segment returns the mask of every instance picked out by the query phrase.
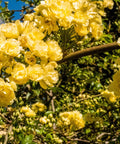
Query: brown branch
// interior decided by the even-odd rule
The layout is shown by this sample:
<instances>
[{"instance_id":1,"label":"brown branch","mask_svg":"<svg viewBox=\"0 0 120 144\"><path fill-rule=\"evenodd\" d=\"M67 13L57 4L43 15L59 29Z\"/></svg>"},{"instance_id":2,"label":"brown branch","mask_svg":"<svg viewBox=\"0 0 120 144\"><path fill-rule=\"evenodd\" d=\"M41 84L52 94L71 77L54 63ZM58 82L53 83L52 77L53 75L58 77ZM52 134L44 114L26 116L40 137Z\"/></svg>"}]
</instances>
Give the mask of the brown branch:
<instances>
[{"instance_id":1,"label":"brown branch","mask_svg":"<svg viewBox=\"0 0 120 144\"><path fill-rule=\"evenodd\" d=\"M111 133L108 133L104 132L102 133L99 135L98 135L96 139L98 140L99 139L105 135L111 135Z\"/></svg>"},{"instance_id":2,"label":"brown branch","mask_svg":"<svg viewBox=\"0 0 120 144\"><path fill-rule=\"evenodd\" d=\"M9 123L12 123L12 121L9 121L5 116L0 113L0 116L4 119Z\"/></svg>"},{"instance_id":3,"label":"brown branch","mask_svg":"<svg viewBox=\"0 0 120 144\"><path fill-rule=\"evenodd\" d=\"M74 138L76 139L71 139L71 141L77 141L86 143L90 143L90 141L86 140L81 140L83 139Z\"/></svg>"},{"instance_id":4,"label":"brown branch","mask_svg":"<svg viewBox=\"0 0 120 144\"><path fill-rule=\"evenodd\" d=\"M7 144L8 142L8 135L11 133L12 129L12 125L10 125L8 129L8 131L5 137L4 144Z\"/></svg>"},{"instance_id":5,"label":"brown branch","mask_svg":"<svg viewBox=\"0 0 120 144\"><path fill-rule=\"evenodd\" d=\"M101 96L103 95L99 94L97 95L91 96L87 98L80 99L80 100L76 102L78 102L90 99Z\"/></svg>"},{"instance_id":6,"label":"brown branch","mask_svg":"<svg viewBox=\"0 0 120 144\"><path fill-rule=\"evenodd\" d=\"M60 64L67 61L79 58L84 56L96 54L103 52L111 51L116 49L120 49L120 47L117 42L113 42L113 43L103 45L97 46L95 46L91 48L87 48L83 50L77 51L67 55L68 56L65 56L62 60L58 61L58 64Z\"/></svg>"}]
</instances>

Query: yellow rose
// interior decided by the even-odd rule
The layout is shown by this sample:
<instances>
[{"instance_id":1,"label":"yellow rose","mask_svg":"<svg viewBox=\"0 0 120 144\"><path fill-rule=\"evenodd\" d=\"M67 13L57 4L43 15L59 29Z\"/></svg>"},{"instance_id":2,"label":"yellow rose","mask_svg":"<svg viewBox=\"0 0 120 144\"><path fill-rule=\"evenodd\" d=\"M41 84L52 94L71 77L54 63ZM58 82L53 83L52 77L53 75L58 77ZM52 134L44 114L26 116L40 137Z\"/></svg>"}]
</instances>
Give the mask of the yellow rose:
<instances>
[{"instance_id":1,"label":"yellow rose","mask_svg":"<svg viewBox=\"0 0 120 144\"><path fill-rule=\"evenodd\" d=\"M3 32L6 38L18 38L19 34L19 32L15 23L6 23L1 25L0 26L0 31Z\"/></svg>"},{"instance_id":2,"label":"yellow rose","mask_svg":"<svg viewBox=\"0 0 120 144\"><path fill-rule=\"evenodd\" d=\"M1 77L0 79L0 106L6 106L12 104L12 103L15 98L15 94L13 89L9 83L4 82L4 81Z\"/></svg>"},{"instance_id":3,"label":"yellow rose","mask_svg":"<svg viewBox=\"0 0 120 144\"><path fill-rule=\"evenodd\" d=\"M38 81L42 79L43 77L44 72L41 66L42 65L36 64L32 66L28 66L27 69L28 74L28 78L33 81Z\"/></svg>"},{"instance_id":4,"label":"yellow rose","mask_svg":"<svg viewBox=\"0 0 120 144\"><path fill-rule=\"evenodd\" d=\"M15 65L11 74L11 79L17 84L21 85L27 83L28 79L27 74L27 70L24 64L20 63L16 63L16 65Z\"/></svg>"},{"instance_id":5,"label":"yellow rose","mask_svg":"<svg viewBox=\"0 0 120 144\"><path fill-rule=\"evenodd\" d=\"M56 41L52 40L49 40L46 42L48 46L48 52L49 60L52 61L58 61L62 59L63 55L62 51L60 47Z\"/></svg>"},{"instance_id":6,"label":"yellow rose","mask_svg":"<svg viewBox=\"0 0 120 144\"><path fill-rule=\"evenodd\" d=\"M19 41L18 41L14 39L7 39L3 48L2 49L3 52L6 52L4 53L10 56L16 57L21 53L19 52L23 49L22 48L20 45Z\"/></svg>"},{"instance_id":7,"label":"yellow rose","mask_svg":"<svg viewBox=\"0 0 120 144\"><path fill-rule=\"evenodd\" d=\"M29 51L25 52L25 56L24 54L25 58L25 62L29 64L29 65L33 65L36 64L36 59L34 55L32 55L34 54Z\"/></svg>"}]
</instances>

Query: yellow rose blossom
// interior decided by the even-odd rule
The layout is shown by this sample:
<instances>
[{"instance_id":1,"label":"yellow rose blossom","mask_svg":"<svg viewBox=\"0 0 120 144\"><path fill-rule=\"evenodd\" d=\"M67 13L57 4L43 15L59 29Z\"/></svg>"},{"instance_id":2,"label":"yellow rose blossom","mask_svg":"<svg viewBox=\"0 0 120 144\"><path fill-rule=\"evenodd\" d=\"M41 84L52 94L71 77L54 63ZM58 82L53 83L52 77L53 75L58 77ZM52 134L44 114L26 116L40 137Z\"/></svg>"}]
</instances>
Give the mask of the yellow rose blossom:
<instances>
[{"instance_id":1,"label":"yellow rose blossom","mask_svg":"<svg viewBox=\"0 0 120 144\"><path fill-rule=\"evenodd\" d=\"M44 80L40 80L39 82L40 86L44 89L47 89L48 87Z\"/></svg>"},{"instance_id":2,"label":"yellow rose blossom","mask_svg":"<svg viewBox=\"0 0 120 144\"><path fill-rule=\"evenodd\" d=\"M43 117L41 117L39 121L41 122L39 123L46 124L47 124L49 119L48 120L46 116Z\"/></svg>"},{"instance_id":3,"label":"yellow rose blossom","mask_svg":"<svg viewBox=\"0 0 120 144\"><path fill-rule=\"evenodd\" d=\"M72 9L71 5L68 1L56 0L56 2L52 1L54 0L49 1L45 0L46 5L48 5L51 9L51 10L55 16L56 17L59 19L62 18L66 17L70 15L72 11Z\"/></svg>"},{"instance_id":4,"label":"yellow rose blossom","mask_svg":"<svg viewBox=\"0 0 120 144\"><path fill-rule=\"evenodd\" d=\"M29 21L33 21L34 15L34 13L30 13L32 14L25 14L24 18L25 22L27 19Z\"/></svg>"},{"instance_id":5,"label":"yellow rose blossom","mask_svg":"<svg viewBox=\"0 0 120 144\"><path fill-rule=\"evenodd\" d=\"M43 112L47 107L42 103L38 102L32 105L32 109L36 114L39 110L39 112Z\"/></svg>"},{"instance_id":6,"label":"yellow rose blossom","mask_svg":"<svg viewBox=\"0 0 120 144\"><path fill-rule=\"evenodd\" d=\"M2 42L6 40L6 39L5 35L3 35L5 34L0 31L0 45L1 43Z\"/></svg>"},{"instance_id":7,"label":"yellow rose blossom","mask_svg":"<svg viewBox=\"0 0 120 144\"><path fill-rule=\"evenodd\" d=\"M12 103L15 98L15 94L13 89L10 84L6 82L1 78L0 79L0 106L6 106L12 104Z\"/></svg>"},{"instance_id":8,"label":"yellow rose blossom","mask_svg":"<svg viewBox=\"0 0 120 144\"><path fill-rule=\"evenodd\" d=\"M20 111L23 113L25 113L26 117L34 117L36 115L34 111L27 106L23 106Z\"/></svg>"},{"instance_id":9,"label":"yellow rose blossom","mask_svg":"<svg viewBox=\"0 0 120 144\"><path fill-rule=\"evenodd\" d=\"M29 65L33 65L36 64L36 59L34 55L32 55L34 54L29 51L26 51L24 57L25 55L25 62L29 64Z\"/></svg>"},{"instance_id":10,"label":"yellow rose blossom","mask_svg":"<svg viewBox=\"0 0 120 144\"><path fill-rule=\"evenodd\" d=\"M34 42L31 38L27 35L22 34L22 35L18 37L18 42L19 40L20 44L22 47L32 49Z\"/></svg>"},{"instance_id":11,"label":"yellow rose blossom","mask_svg":"<svg viewBox=\"0 0 120 144\"><path fill-rule=\"evenodd\" d=\"M49 18L40 16L35 16L35 22L38 27L39 27L40 31L44 32L45 31L46 32L47 31L49 35L52 31L58 31L59 28L58 27L56 18L52 17L47 17Z\"/></svg>"},{"instance_id":12,"label":"yellow rose blossom","mask_svg":"<svg viewBox=\"0 0 120 144\"><path fill-rule=\"evenodd\" d=\"M40 57L42 59L47 59L48 57L48 46L44 41L40 40L39 41L35 41L35 43L34 43L32 51L34 55Z\"/></svg>"},{"instance_id":13,"label":"yellow rose blossom","mask_svg":"<svg viewBox=\"0 0 120 144\"><path fill-rule=\"evenodd\" d=\"M87 35L89 33L88 28L88 27L81 25L76 25L74 28L77 34L78 32L78 35L83 36Z\"/></svg>"},{"instance_id":14,"label":"yellow rose blossom","mask_svg":"<svg viewBox=\"0 0 120 144\"><path fill-rule=\"evenodd\" d=\"M42 40L45 36L45 34L40 31L41 30L35 27L33 27L33 28L28 34L33 41L40 40Z\"/></svg>"},{"instance_id":15,"label":"yellow rose blossom","mask_svg":"<svg viewBox=\"0 0 120 144\"><path fill-rule=\"evenodd\" d=\"M85 126L85 122L82 115L79 111L71 111L69 112L61 112L59 115L58 121L57 122L57 126L61 128L61 129L65 129L69 132L70 131L78 130L84 127Z\"/></svg>"},{"instance_id":16,"label":"yellow rose blossom","mask_svg":"<svg viewBox=\"0 0 120 144\"><path fill-rule=\"evenodd\" d=\"M25 22L20 22L20 20L16 20L15 23L19 32L19 34L23 33L24 30L27 23Z\"/></svg>"},{"instance_id":17,"label":"yellow rose blossom","mask_svg":"<svg viewBox=\"0 0 120 144\"><path fill-rule=\"evenodd\" d=\"M82 24L84 26L88 26L89 24L89 15L88 17L87 12L82 11L78 10L80 11L75 12L74 16L73 23L78 24Z\"/></svg>"},{"instance_id":18,"label":"yellow rose blossom","mask_svg":"<svg viewBox=\"0 0 120 144\"><path fill-rule=\"evenodd\" d=\"M92 35L95 39L99 39L103 33L103 26L99 24L95 23L97 22L92 22L90 25Z\"/></svg>"},{"instance_id":19,"label":"yellow rose blossom","mask_svg":"<svg viewBox=\"0 0 120 144\"><path fill-rule=\"evenodd\" d=\"M108 101L112 102L116 102L116 98L117 98L114 93L115 92L111 92L107 90L106 90L101 93L103 97L105 97Z\"/></svg>"},{"instance_id":20,"label":"yellow rose blossom","mask_svg":"<svg viewBox=\"0 0 120 144\"><path fill-rule=\"evenodd\" d=\"M21 85L27 83L28 79L27 72L27 70L24 64L20 63L16 63L11 74L11 79L17 84Z\"/></svg>"},{"instance_id":21,"label":"yellow rose blossom","mask_svg":"<svg viewBox=\"0 0 120 144\"><path fill-rule=\"evenodd\" d=\"M103 0L103 5L106 9L107 6L109 9L112 9L114 4L113 0Z\"/></svg>"},{"instance_id":22,"label":"yellow rose blossom","mask_svg":"<svg viewBox=\"0 0 120 144\"><path fill-rule=\"evenodd\" d=\"M5 54L1 52L0 53L0 68L9 66L9 64L10 66L13 61L13 59Z\"/></svg>"},{"instance_id":23,"label":"yellow rose blossom","mask_svg":"<svg viewBox=\"0 0 120 144\"><path fill-rule=\"evenodd\" d=\"M20 45L19 41L18 41L15 39L7 39L4 46L3 45L2 51L6 53L5 54L9 55L10 56L16 57L21 53L19 52L23 49L22 48Z\"/></svg>"},{"instance_id":24,"label":"yellow rose blossom","mask_svg":"<svg viewBox=\"0 0 120 144\"><path fill-rule=\"evenodd\" d=\"M6 23L1 25L0 26L0 31L3 32L6 38L17 38L19 36L19 32L15 23Z\"/></svg>"},{"instance_id":25,"label":"yellow rose blossom","mask_svg":"<svg viewBox=\"0 0 120 144\"><path fill-rule=\"evenodd\" d=\"M28 66L27 69L28 74L28 78L33 81L38 81L42 79L43 79L44 72L41 66L42 65L36 64L32 66Z\"/></svg>"},{"instance_id":26,"label":"yellow rose blossom","mask_svg":"<svg viewBox=\"0 0 120 144\"><path fill-rule=\"evenodd\" d=\"M52 40L49 40L46 42L48 46L48 52L49 60L52 61L58 61L62 59L63 55L62 51L60 47L56 41Z\"/></svg>"},{"instance_id":27,"label":"yellow rose blossom","mask_svg":"<svg viewBox=\"0 0 120 144\"><path fill-rule=\"evenodd\" d=\"M59 78L58 77L58 73L54 68L58 67L56 66L58 65L54 62L50 62L45 66L43 68L44 72L44 76L39 82L41 87L45 89L47 89L48 85L49 87L53 87L53 84L56 84Z\"/></svg>"},{"instance_id":28,"label":"yellow rose blossom","mask_svg":"<svg viewBox=\"0 0 120 144\"><path fill-rule=\"evenodd\" d=\"M11 74L11 73L13 69L12 70L12 65L10 66L8 66L5 70L6 73Z\"/></svg>"},{"instance_id":29,"label":"yellow rose blossom","mask_svg":"<svg viewBox=\"0 0 120 144\"><path fill-rule=\"evenodd\" d=\"M14 81L10 81L10 83L9 83L15 92L16 90L17 92L17 86L15 82Z\"/></svg>"}]
</instances>

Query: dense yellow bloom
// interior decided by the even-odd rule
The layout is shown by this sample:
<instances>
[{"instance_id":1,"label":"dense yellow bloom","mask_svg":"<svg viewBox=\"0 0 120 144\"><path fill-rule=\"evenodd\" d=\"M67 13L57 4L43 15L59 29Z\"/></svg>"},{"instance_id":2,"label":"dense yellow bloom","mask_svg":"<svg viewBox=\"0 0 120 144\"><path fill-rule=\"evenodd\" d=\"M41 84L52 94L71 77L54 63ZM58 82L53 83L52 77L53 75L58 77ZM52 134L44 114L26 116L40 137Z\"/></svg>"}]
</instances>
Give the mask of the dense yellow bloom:
<instances>
[{"instance_id":1,"label":"dense yellow bloom","mask_svg":"<svg viewBox=\"0 0 120 144\"><path fill-rule=\"evenodd\" d=\"M39 121L41 122L39 123L46 124L50 122L50 120L45 116L43 117L41 117Z\"/></svg>"},{"instance_id":2,"label":"dense yellow bloom","mask_svg":"<svg viewBox=\"0 0 120 144\"><path fill-rule=\"evenodd\" d=\"M10 56L16 57L21 53L19 52L23 49L22 48L20 45L19 41L18 41L15 39L7 39L5 42L3 47L2 50L4 53Z\"/></svg>"},{"instance_id":3,"label":"dense yellow bloom","mask_svg":"<svg viewBox=\"0 0 120 144\"><path fill-rule=\"evenodd\" d=\"M89 16L86 11L84 11L86 12L82 11L78 10L80 11L75 12L73 22L80 25L86 26L90 25L89 24ZM85 25L83 25L83 24L84 24Z\"/></svg>"},{"instance_id":4,"label":"dense yellow bloom","mask_svg":"<svg viewBox=\"0 0 120 144\"><path fill-rule=\"evenodd\" d=\"M48 85L50 87L53 87L53 84L56 84L59 78L58 77L58 73L55 69L57 66L56 62L50 62L45 66L43 68L44 72L44 76L39 82L41 87L45 89L47 89Z\"/></svg>"},{"instance_id":5,"label":"dense yellow bloom","mask_svg":"<svg viewBox=\"0 0 120 144\"><path fill-rule=\"evenodd\" d=\"M34 42L27 34L25 35L26 34L22 34L22 35L18 37L18 42L19 40L20 44L22 47L32 49Z\"/></svg>"},{"instance_id":6,"label":"dense yellow bloom","mask_svg":"<svg viewBox=\"0 0 120 144\"><path fill-rule=\"evenodd\" d=\"M1 43L5 41L6 39L5 35L3 35L5 34L0 31L0 46L1 44Z\"/></svg>"},{"instance_id":7,"label":"dense yellow bloom","mask_svg":"<svg viewBox=\"0 0 120 144\"><path fill-rule=\"evenodd\" d=\"M90 25L90 27L92 35L95 39L99 39L103 33L103 26L99 24L95 23L97 22L92 22Z\"/></svg>"},{"instance_id":8,"label":"dense yellow bloom","mask_svg":"<svg viewBox=\"0 0 120 144\"><path fill-rule=\"evenodd\" d=\"M44 41L40 40L39 41L35 41L35 43L34 43L32 51L34 55L40 57L42 59L47 59L48 57L48 46Z\"/></svg>"},{"instance_id":9,"label":"dense yellow bloom","mask_svg":"<svg viewBox=\"0 0 120 144\"><path fill-rule=\"evenodd\" d=\"M48 52L49 60L52 61L58 61L62 59L63 55L62 51L60 47L56 41L52 40L49 40L46 42L48 46Z\"/></svg>"},{"instance_id":10,"label":"dense yellow bloom","mask_svg":"<svg viewBox=\"0 0 120 144\"><path fill-rule=\"evenodd\" d=\"M13 89L10 84L6 82L1 78L0 79L0 106L6 106L12 104L12 103L15 98L15 94Z\"/></svg>"},{"instance_id":11,"label":"dense yellow bloom","mask_svg":"<svg viewBox=\"0 0 120 144\"><path fill-rule=\"evenodd\" d=\"M43 79L44 72L41 66L42 65L36 64L32 66L28 66L27 69L28 74L28 78L33 81L41 81L39 80Z\"/></svg>"},{"instance_id":12,"label":"dense yellow bloom","mask_svg":"<svg viewBox=\"0 0 120 144\"><path fill-rule=\"evenodd\" d=\"M7 55L2 52L0 52L0 71L2 67L5 67L10 66L13 61L13 59Z\"/></svg>"},{"instance_id":13,"label":"dense yellow bloom","mask_svg":"<svg viewBox=\"0 0 120 144\"><path fill-rule=\"evenodd\" d=\"M112 9L114 4L113 0L103 0L103 5L106 9L107 6L109 9Z\"/></svg>"},{"instance_id":14,"label":"dense yellow bloom","mask_svg":"<svg viewBox=\"0 0 120 144\"><path fill-rule=\"evenodd\" d=\"M34 10L35 10L34 20L37 25L41 31L47 31L49 35L52 31L58 31L57 20L51 10L48 6L44 4L42 4L38 5ZM42 15L39 16L36 14L40 13Z\"/></svg>"},{"instance_id":15,"label":"dense yellow bloom","mask_svg":"<svg viewBox=\"0 0 120 144\"><path fill-rule=\"evenodd\" d=\"M26 117L34 117L36 115L34 111L27 106L23 106L20 111L23 113L25 113Z\"/></svg>"},{"instance_id":16,"label":"dense yellow bloom","mask_svg":"<svg viewBox=\"0 0 120 144\"><path fill-rule=\"evenodd\" d=\"M21 20L16 20L15 23L17 27L19 34L23 33L24 30L26 25L27 25L27 22L23 22L23 23L19 21Z\"/></svg>"},{"instance_id":17,"label":"dense yellow bloom","mask_svg":"<svg viewBox=\"0 0 120 144\"><path fill-rule=\"evenodd\" d=\"M26 51L24 57L25 55L25 62L29 64L29 65L33 65L36 64L36 59L34 55L32 55L34 54L29 51Z\"/></svg>"},{"instance_id":18,"label":"dense yellow bloom","mask_svg":"<svg viewBox=\"0 0 120 144\"><path fill-rule=\"evenodd\" d=\"M51 11L52 11L56 18L61 19L59 18L64 18L70 15L72 11L72 9L71 5L68 1L56 0L56 2L55 2L52 0L45 0L46 5L49 7L50 7Z\"/></svg>"},{"instance_id":19,"label":"dense yellow bloom","mask_svg":"<svg viewBox=\"0 0 120 144\"><path fill-rule=\"evenodd\" d=\"M30 13L32 14L26 14L24 17L25 22L26 20L31 21L33 21L34 15L34 13Z\"/></svg>"},{"instance_id":20,"label":"dense yellow bloom","mask_svg":"<svg viewBox=\"0 0 120 144\"><path fill-rule=\"evenodd\" d=\"M40 40L42 40L45 36L45 34L41 32L38 28L34 27L33 26L32 30L29 30L29 33L27 33L33 41Z\"/></svg>"},{"instance_id":21,"label":"dense yellow bloom","mask_svg":"<svg viewBox=\"0 0 120 144\"><path fill-rule=\"evenodd\" d=\"M17 92L17 86L15 82L14 81L10 81L10 83L9 83L15 92L16 90Z\"/></svg>"},{"instance_id":22,"label":"dense yellow bloom","mask_svg":"<svg viewBox=\"0 0 120 144\"><path fill-rule=\"evenodd\" d=\"M43 112L46 108L46 106L42 103L38 102L32 105L32 109L36 114L39 110L39 112Z\"/></svg>"},{"instance_id":23,"label":"dense yellow bloom","mask_svg":"<svg viewBox=\"0 0 120 144\"><path fill-rule=\"evenodd\" d=\"M19 32L15 23L6 23L1 25L0 26L0 31L3 32L6 38L17 38L19 36Z\"/></svg>"},{"instance_id":24,"label":"dense yellow bloom","mask_svg":"<svg viewBox=\"0 0 120 144\"><path fill-rule=\"evenodd\" d=\"M78 32L78 35L83 36L87 35L89 33L88 28L87 26L80 25L76 25L74 28L77 34Z\"/></svg>"},{"instance_id":25,"label":"dense yellow bloom","mask_svg":"<svg viewBox=\"0 0 120 144\"><path fill-rule=\"evenodd\" d=\"M104 96L108 101L112 102L116 102L116 98L117 98L114 93L115 92L111 92L107 90L106 90L101 93L103 97Z\"/></svg>"},{"instance_id":26,"label":"dense yellow bloom","mask_svg":"<svg viewBox=\"0 0 120 144\"><path fill-rule=\"evenodd\" d=\"M56 17L55 19L53 15L53 17L49 17L35 16L35 22L38 27L39 27L40 31L44 32L48 32L49 35L52 31L58 31L59 28L58 27Z\"/></svg>"},{"instance_id":27,"label":"dense yellow bloom","mask_svg":"<svg viewBox=\"0 0 120 144\"><path fill-rule=\"evenodd\" d=\"M24 64L20 63L16 63L14 67L12 72L11 73L11 78L16 84L20 84L21 85L27 83L28 79L27 72L27 70Z\"/></svg>"},{"instance_id":28,"label":"dense yellow bloom","mask_svg":"<svg viewBox=\"0 0 120 144\"><path fill-rule=\"evenodd\" d=\"M71 111L69 112L63 112L59 114L59 118L57 122L58 127L60 127L62 129L67 129L68 131L72 131L80 129L84 127L85 126L85 122L82 115L79 111Z\"/></svg>"}]
</instances>

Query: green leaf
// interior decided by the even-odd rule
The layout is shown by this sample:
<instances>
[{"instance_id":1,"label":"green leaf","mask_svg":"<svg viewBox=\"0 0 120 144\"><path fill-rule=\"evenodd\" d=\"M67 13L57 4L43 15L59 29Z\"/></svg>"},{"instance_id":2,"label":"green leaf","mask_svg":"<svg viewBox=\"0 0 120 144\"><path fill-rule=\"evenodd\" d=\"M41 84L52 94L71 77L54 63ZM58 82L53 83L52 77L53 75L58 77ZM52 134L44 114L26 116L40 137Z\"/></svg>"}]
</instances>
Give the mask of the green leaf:
<instances>
[{"instance_id":1,"label":"green leaf","mask_svg":"<svg viewBox=\"0 0 120 144\"><path fill-rule=\"evenodd\" d=\"M25 137L21 142L21 144L33 144L33 143L32 140L33 142L33 137L35 136L32 135L26 135Z\"/></svg>"}]
</instances>

